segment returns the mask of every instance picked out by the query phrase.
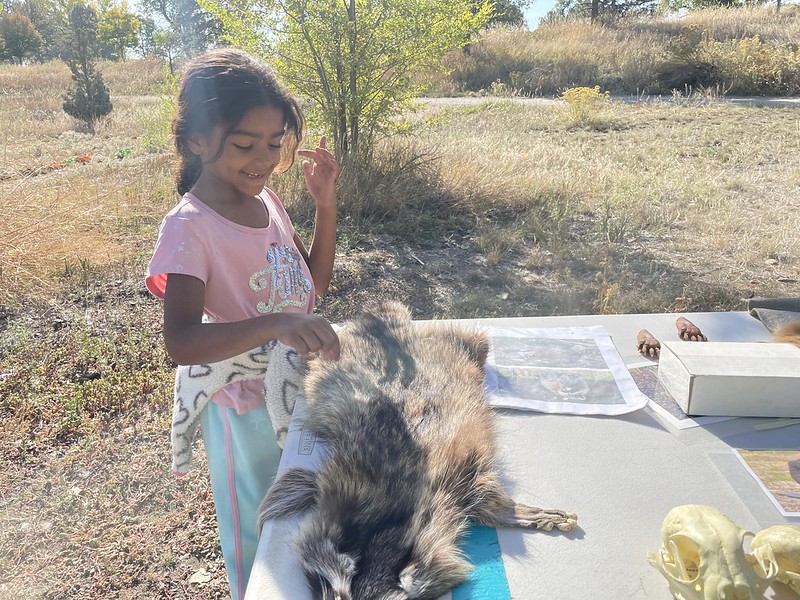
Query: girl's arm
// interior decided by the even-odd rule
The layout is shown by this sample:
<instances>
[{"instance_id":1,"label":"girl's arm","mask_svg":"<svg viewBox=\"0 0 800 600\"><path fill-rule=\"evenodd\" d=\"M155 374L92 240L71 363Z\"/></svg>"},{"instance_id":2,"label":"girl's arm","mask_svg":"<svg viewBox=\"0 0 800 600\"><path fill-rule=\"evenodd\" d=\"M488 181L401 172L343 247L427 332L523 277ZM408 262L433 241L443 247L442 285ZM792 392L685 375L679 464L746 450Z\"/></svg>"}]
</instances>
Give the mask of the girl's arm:
<instances>
[{"instance_id":1,"label":"girl's arm","mask_svg":"<svg viewBox=\"0 0 800 600\"><path fill-rule=\"evenodd\" d=\"M327 292L332 276L335 253L336 235L337 207L335 184L339 173L339 167L332 153L326 149L327 141L323 135L316 150L301 150L297 153L312 160L304 161L302 165L307 187L316 204L316 216L311 247L307 253L298 235L294 239L295 243L308 262L317 295L323 295Z\"/></svg>"},{"instance_id":2,"label":"girl's arm","mask_svg":"<svg viewBox=\"0 0 800 600\"><path fill-rule=\"evenodd\" d=\"M275 338L303 354L320 351L326 356L336 359L339 355L339 342L336 334L329 323L322 317L298 313L275 313L229 323L202 323L205 285L201 280L189 275L169 274L164 299L164 337L167 350L172 359L181 365L202 364L224 360L260 346Z\"/></svg>"}]
</instances>

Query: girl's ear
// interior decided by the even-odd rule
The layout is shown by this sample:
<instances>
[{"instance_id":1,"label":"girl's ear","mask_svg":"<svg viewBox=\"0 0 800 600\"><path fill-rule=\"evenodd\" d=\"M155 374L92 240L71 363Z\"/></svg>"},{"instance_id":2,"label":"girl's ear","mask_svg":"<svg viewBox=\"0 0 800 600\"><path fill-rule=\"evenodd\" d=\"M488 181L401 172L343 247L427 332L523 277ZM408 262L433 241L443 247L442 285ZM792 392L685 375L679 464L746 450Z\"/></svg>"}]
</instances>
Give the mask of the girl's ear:
<instances>
[{"instance_id":1,"label":"girl's ear","mask_svg":"<svg viewBox=\"0 0 800 600\"><path fill-rule=\"evenodd\" d=\"M187 140L187 147L191 153L197 156L202 156L206 150L208 142L205 136L199 133L194 133L189 136Z\"/></svg>"}]
</instances>

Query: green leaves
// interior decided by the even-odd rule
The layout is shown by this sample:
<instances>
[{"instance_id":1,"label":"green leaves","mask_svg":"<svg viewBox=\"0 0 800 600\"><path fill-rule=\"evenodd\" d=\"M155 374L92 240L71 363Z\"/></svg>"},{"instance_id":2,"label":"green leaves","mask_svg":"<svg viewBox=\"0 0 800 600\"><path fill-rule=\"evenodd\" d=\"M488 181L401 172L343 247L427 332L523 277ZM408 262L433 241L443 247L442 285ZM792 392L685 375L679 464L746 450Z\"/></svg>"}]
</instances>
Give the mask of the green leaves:
<instances>
[{"instance_id":1,"label":"green leaves","mask_svg":"<svg viewBox=\"0 0 800 600\"><path fill-rule=\"evenodd\" d=\"M394 129L396 118L425 87L413 78L422 68L437 68L441 58L448 50L464 45L490 18L492 6L488 1L460 0L290 0L199 0L202 7L213 14L222 22L226 37L233 44L269 59L286 84L307 100L311 125L332 137L338 157L370 147L376 138Z\"/></svg>"}]
</instances>

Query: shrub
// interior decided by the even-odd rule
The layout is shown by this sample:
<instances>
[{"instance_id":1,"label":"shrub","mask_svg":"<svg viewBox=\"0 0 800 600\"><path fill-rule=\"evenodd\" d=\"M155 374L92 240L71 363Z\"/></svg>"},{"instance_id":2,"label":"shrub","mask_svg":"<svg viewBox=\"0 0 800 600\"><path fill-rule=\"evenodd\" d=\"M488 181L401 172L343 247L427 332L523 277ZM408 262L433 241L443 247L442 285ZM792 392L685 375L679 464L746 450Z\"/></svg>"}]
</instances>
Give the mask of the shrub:
<instances>
[{"instance_id":1,"label":"shrub","mask_svg":"<svg viewBox=\"0 0 800 600\"><path fill-rule=\"evenodd\" d=\"M783 44L772 46L764 43L758 35L748 38L723 42L707 39L703 45L703 50L708 57L708 61L716 65L720 77L732 94L751 95L796 95L800 89L800 52L794 44Z\"/></svg>"},{"instance_id":2,"label":"shrub","mask_svg":"<svg viewBox=\"0 0 800 600\"><path fill-rule=\"evenodd\" d=\"M98 119L110 113L113 107L108 89L103 82L102 75L94 70L94 66L90 62L82 66L71 63L70 67L72 71L75 87L66 92L63 107L64 111L71 116L84 122L90 131L94 131L94 125Z\"/></svg>"},{"instance_id":3,"label":"shrub","mask_svg":"<svg viewBox=\"0 0 800 600\"><path fill-rule=\"evenodd\" d=\"M607 91L601 93L599 85L592 88L584 87L569 88L563 92L562 97L565 103L565 114L572 125L585 125L597 122L602 113L610 102L610 93Z\"/></svg>"}]
</instances>

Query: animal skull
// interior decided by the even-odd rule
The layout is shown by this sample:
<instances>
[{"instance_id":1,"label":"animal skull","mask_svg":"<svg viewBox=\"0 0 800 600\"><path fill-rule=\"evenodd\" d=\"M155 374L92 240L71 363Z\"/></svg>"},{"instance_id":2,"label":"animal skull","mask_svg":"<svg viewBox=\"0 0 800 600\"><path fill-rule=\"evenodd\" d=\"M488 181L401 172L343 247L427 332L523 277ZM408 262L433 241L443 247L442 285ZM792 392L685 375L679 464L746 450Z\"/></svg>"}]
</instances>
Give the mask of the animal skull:
<instances>
[{"instance_id":1,"label":"animal skull","mask_svg":"<svg viewBox=\"0 0 800 600\"><path fill-rule=\"evenodd\" d=\"M776 525L763 530L756 534L751 543L752 558L759 566L767 576L775 578L785 584L800 596L800 526L782 525Z\"/></svg>"},{"instance_id":2,"label":"animal skull","mask_svg":"<svg viewBox=\"0 0 800 600\"><path fill-rule=\"evenodd\" d=\"M771 578L766 571L759 573L752 562L748 560L743 546L745 538L754 534L736 526L728 517L713 507L698 505L684 505L672 509L664 520L661 530L662 546L658 554L648 554L648 561L665 576L672 594L679 600L760 600Z\"/></svg>"}]
</instances>

